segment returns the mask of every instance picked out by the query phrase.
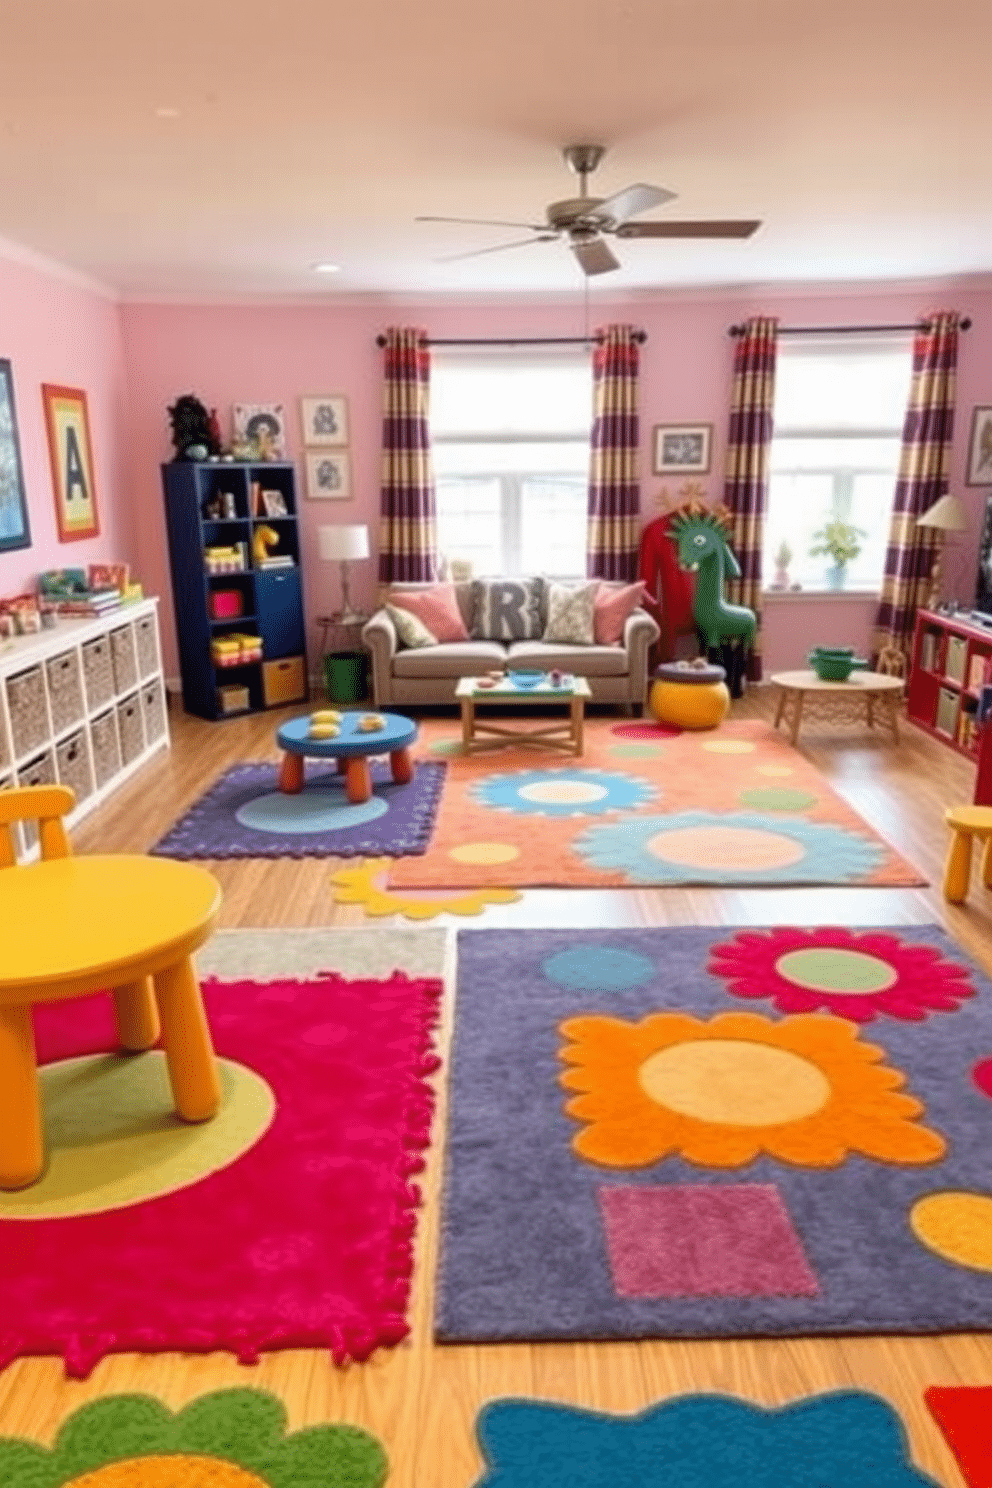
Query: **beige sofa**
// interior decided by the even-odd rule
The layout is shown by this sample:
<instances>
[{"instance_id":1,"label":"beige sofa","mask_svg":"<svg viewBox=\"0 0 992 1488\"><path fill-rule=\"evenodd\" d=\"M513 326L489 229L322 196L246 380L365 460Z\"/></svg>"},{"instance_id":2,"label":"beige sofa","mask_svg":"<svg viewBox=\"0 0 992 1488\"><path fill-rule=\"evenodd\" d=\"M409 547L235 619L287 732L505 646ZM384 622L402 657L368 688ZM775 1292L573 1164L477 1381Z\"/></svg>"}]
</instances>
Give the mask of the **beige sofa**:
<instances>
[{"instance_id":1,"label":"beige sofa","mask_svg":"<svg viewBox=\"0 0 992 1488\"><path fill-rule=\"evenodd\" d=\"M376 707L453 703L458 679L503 665L542 670L557 669L587 678L593 702L616 704L641 710L646 696L648 649L659 634L659 627L645 610L638 608L626 621L622 644L579 646L525 640L508 643L486 640L444 643L417 649L401 648L390 616L383 607L366 623L361 636L372 657L373 694ZM458 602L467 630L472 631L472 583L456 584ZM389 593L398 594L430 587L422 584L394 584Z\"/></svg>"}]
</instances>

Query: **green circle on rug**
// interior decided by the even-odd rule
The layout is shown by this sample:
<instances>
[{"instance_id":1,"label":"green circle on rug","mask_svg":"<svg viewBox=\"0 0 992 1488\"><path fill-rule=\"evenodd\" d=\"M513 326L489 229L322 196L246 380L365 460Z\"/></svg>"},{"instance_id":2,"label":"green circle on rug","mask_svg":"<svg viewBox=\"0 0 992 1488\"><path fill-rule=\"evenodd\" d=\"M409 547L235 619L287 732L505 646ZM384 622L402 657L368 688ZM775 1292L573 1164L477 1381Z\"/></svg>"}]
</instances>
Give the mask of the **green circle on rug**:
<instances>
[{"instance_id":1,"label":"green circle on rug","mask_svg":"<svg viewBox=\"0 0 992 1488\"><path fill-rule=\"evenodd\" d=\"M883 991L894 985L899 978L896 969L882 958L849 949L829 947L817 947L788 952L776 961L775 970L785 979L801 987L821 992L858 995Z\"/></svg>"},{"instance_id":2,"label":"green circle on rug","mask_svg":"<svg viewBox=\"0 0 992 1488\"><path fill-rule=\"evenodd\" d=\"M354 828L383 816L389 809L388 801L374 794L365 803L349 804L343 789L312 789L293 794L273 792L247 802L235 812L235 818L241 825L260 832L309 834Z\"/></svg>"},{"instance_id":3,"label":"green circle on rug","mask_svg":"<svg viewBox=\"0 0 992 1488\"><path fill-rule=\"evenodd\" d=\"M632 743L611 745L609 752L613 755L632 758L657 758L662 752L658 743Z\"/></svg>"},{"instance_id":4,"label":"green circle on rug","mask_svg":"<svg viewBox=\"0 0 992 1488\"><path fill-rule=\"evenodd\" d=\"M277 1106L270 1086L255 1072L231 1060L216 1060L223 1094L219 1113L210 1121L192 1124L177 1117L163 1052L154 1050L138 1055L99 1054L61 1061L40 1068L39 1078L48 1162L42 1178L28 1189L0 1193L0 1220L64 1218L126 1207L191 1186L232 1163L254 1146L271 1124Z\"/></svg>"},{"instance_id":5,"label":"green circle on rug","mask_svg":"<svg viewBox=\"0 0 992 1488\"><path fill-rule=\"evenodd\" d=\"M431 743L428 747L428 752L435 755L447 756L462 754L463 746L461 739L443 739Z\"/></svg>"},{"instance_id":6,"label":"green circle on rug","mask_svg":"<svg viewBox=\"0 0 992 1488\"><path fill-rule=\"evenodd\" d=\"M768 787L750 789L741 793L739 800L743 806L758 810L785 811L802 811L817 804L818 798L815 794L798 789Z\"/></svg>"}]
</instances>

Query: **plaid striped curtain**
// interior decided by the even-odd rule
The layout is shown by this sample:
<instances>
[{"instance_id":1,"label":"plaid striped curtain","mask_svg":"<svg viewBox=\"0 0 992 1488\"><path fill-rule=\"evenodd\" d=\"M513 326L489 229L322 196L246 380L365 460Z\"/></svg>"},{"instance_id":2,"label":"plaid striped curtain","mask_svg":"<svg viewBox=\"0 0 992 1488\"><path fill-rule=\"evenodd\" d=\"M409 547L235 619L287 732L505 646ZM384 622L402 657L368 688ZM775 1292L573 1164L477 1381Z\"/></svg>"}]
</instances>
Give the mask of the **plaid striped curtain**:
<instances>
[{"instance_id":1,"label":"plaid striped curtain","mask_svg":"<svg viewBox=\"0 0 992 1488\"><path fill-rule=\"evenodd\" d=\"M384 354L384 393L379 582L432 581L437 573L436 501L431 459L429 417L430 354L425 331L413 328L388 327Z\"/></svg>"},{"instance_id":2,"label":"plaid striped curtain","mask_svg":"<svg viewBox=\"0 0 992 1488\"><path fill-rule=\"evenodd\" d=\"M748 677L755 682L761 678L762 576L762 552L769 477L769 461L772 437L778 320L771 317L755 317L748 321L736 344L723 502L733 515L732 547L743 574L740 580L727 580L728 599L754 610L757 620L757 631L748 664Z\"/></svg>"},{"instance_id":3,"label":"plaid striped curtain","mask_svg":"<svg viewBox=\"0 0 992 1488\"><path fill-rule=\"evenodd\" d=\"M959 316L954 312L940 312L927 317L917 331L913 347L913 372L904 425L880 602L876 618L874 651L895 647L909 660L917 608L925 601L940 532L916 526L916 520L947 492L954 416Z\"/></svg>"},{"instance_id":4,"label":"plaid striped curtain","mask_svg":"<svg viewBox=\"0 0 992 1488\"><path fill-rule=\"evenodd\" d=\"M639 437L638 394L639 346L633 325L611 325L598 332L593 357L593 421L591 439L587 537L587 573L589 577L634 581L638 563L640 495L637 468Z\"/></svg>"}]
</instances>

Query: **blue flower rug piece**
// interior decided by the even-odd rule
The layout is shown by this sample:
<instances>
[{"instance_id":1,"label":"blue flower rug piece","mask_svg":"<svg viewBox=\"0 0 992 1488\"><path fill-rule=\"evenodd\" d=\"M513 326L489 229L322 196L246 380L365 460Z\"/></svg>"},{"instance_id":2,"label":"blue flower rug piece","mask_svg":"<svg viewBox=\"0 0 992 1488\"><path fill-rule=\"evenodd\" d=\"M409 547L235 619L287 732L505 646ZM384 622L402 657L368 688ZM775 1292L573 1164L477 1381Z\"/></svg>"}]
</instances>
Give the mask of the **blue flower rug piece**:
<instances>
[{"instance_id":1,"label":"blue flower rug piece","mask_svg":"<svg viewBox=\"0 0 992 1488\"><path fill-rule=\"evenodd\" d=\"M865 1392L841 1391L807 1398L774 1410L720 1395L690 1395L663 1402L635 1416L615 1416L549 1403L514 1399L489 1403L480 1414L476 1430L488 1470L474 1488L653 1488L939 1488L935 1481L911 1464L902 1420L883 1399Z\"/></svg>"},{"instance_id":2,"label":"blue flower rug piece","mask_svg":"<svg viewBox=\"0 0 992 1488\"><path fill-rule=\"evenodd\" d=\"M229 858L401 856L425 853L431 836L448 766L442 762L417 762L411 783L402 785L393 781L388 763L370 761L372 792L369 802L353 805L347 799L343 775L334 770L319 771L309 762L305 788L296 795L279 791L277 764L245 763L228 769L150 851L154 854L179 859L225 859Z\"/></svg>"}]
</instances>

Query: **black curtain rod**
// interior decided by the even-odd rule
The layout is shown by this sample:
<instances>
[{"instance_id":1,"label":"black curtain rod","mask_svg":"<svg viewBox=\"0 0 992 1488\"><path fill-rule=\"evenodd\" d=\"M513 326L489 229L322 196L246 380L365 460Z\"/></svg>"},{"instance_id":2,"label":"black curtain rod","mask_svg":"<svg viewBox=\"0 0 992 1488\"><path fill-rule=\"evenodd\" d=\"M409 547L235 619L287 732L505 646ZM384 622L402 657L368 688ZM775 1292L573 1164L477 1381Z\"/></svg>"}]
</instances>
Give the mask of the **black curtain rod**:
<instances>
[{"instance_id":1,"label":"black curtain rod","mask_svg":"<svg viewBox=\"0 0 992 1488\"><path fill-rule=\"evenodd\" d=\"M927 322L922 321L909 324L877 325L805 326L778 326L778 335L852 334L870 332L909 332L922 328ZM739 337L745 334L747 327L740 325L732 325L727 332L731 337ZM964 317L958 323L959 330L969 330L972 323L970 318Z\"/></svg>"},{"instance_id":2,"label":"black curtain rod","mask_svg":"<svg viewBox=\"0 0 992 1488\"><path fill-rule=\"evenodd\" d=\"M426 344L433 346L451 346L456 345L475 346L562 345L587 345L603 339L595 336L587 337L551 337L475 338L426 338ZM647 339L647 333L642 330L633 332L633 339L642 345ZM377 345L384 348L387 344L387 337L380 333L376 338Z\"/></svg>"}]
</instances>

